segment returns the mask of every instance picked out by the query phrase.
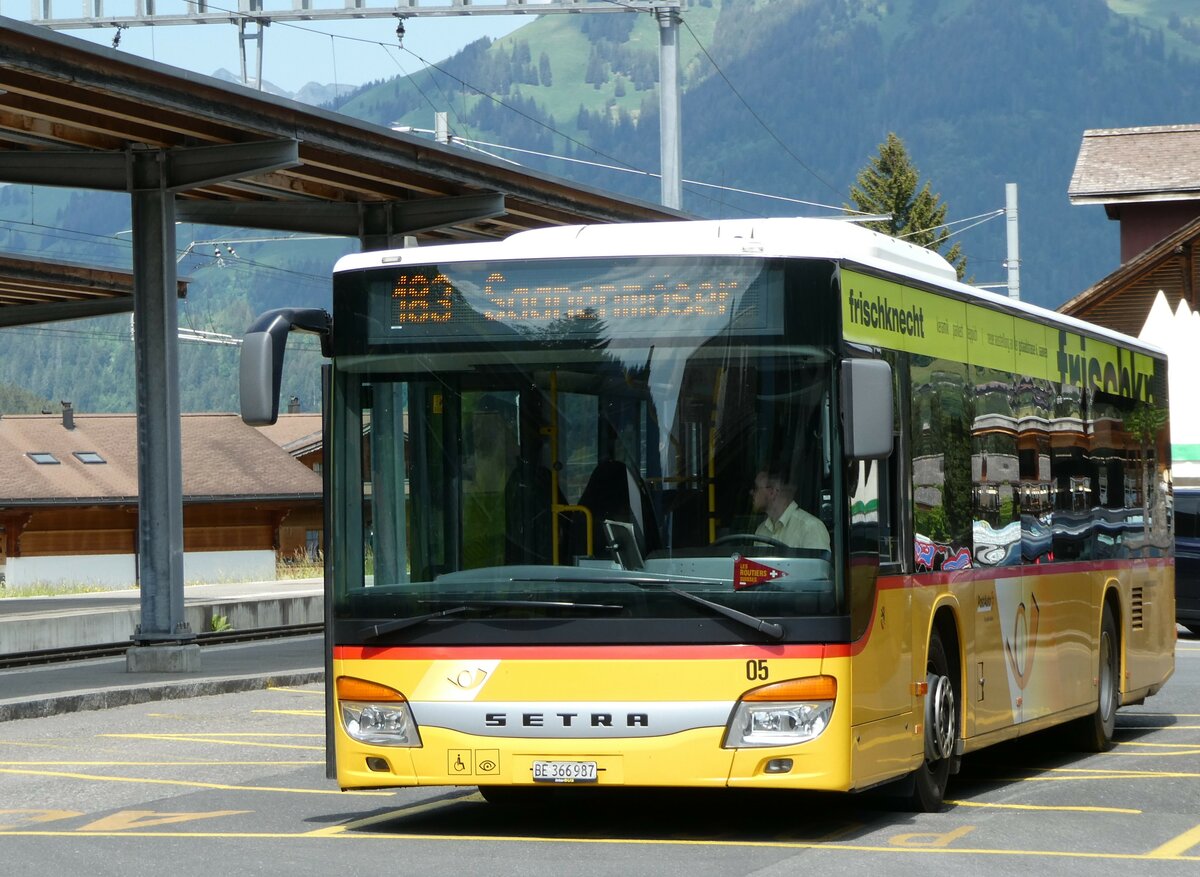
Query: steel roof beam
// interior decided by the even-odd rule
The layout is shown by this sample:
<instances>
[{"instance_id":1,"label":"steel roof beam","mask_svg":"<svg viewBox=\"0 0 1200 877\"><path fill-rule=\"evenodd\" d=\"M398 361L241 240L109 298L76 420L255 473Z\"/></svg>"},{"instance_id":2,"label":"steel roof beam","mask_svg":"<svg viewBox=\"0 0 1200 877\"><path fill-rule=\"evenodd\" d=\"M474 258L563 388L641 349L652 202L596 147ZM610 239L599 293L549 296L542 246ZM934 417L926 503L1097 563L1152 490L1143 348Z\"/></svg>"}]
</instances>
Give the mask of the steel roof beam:
<instances>
[{"instance_id":1,"label":"steel roof beam","mask_svg":"<svg viewBox=\"0 0 1200 877\"><path fill-rule=\"evenodd\" d=\"M176 214L181 221L210 224L357 237L363 242L364 249L382 249L400 245L402 236L503 216L506 211L504 195L497 193L389 202L357 202L353 203L180 201L176 206Z\"/></svg>"},{"instance_id":2,"label":"steel roof beam","mask_svg":"<svg viewBox=\"0 0 1200 877\"><path fill-rule=\"evenodd\" d=\"M0 179L16 183L129 192L152 190L176 191L218 183L243 176L292 167L299 163L298 144L295 140L279 140L209 146L157 149L130 147L118 152L78 151L73 150L34 152L0 151Z\"/></svg>"},{"instance_id":3,"label":"steel roof beam","mask_svg":"<svg viewBox=\"0 0 1200 877\"><path fill-rule=\"evenodd\" d=\"M130 295L118 298L104 298L87 301L69 301L49 303L42 302L10 307L0 307L0 327L8 327L109 315L129 312L133 310L133 299Z\"/></svg>"}]
</instances>

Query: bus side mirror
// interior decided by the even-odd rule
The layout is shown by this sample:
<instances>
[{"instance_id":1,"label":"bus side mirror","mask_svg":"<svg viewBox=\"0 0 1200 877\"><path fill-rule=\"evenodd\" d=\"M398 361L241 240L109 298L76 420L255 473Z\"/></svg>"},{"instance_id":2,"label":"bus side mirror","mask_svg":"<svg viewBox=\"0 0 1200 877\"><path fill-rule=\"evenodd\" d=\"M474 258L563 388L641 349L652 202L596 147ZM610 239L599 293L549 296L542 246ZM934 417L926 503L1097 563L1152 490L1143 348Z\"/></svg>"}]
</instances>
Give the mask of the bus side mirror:
<instances>
[{"instance_id":1,"label":"bus side mirror","mask_svg":"<svg viewBox=\"0 0 1200 877\"><path fill-rule=\"evenodd\" d=\"M330 315L322 309L293 309L288 308L268 311L258 317L244 335L241 348L239 368L240 407L243 421L252 426L265 426L277 422L283 362L287 336L293 329L315 333L320 335L323 355L330 356L332 321Z\"/></svg>"},{"instance_id":2,"label":"bus side mirror","mask_svg":"<svg viewBox=\"0 0 1200 877\"><path fill-rule=\"evenodd\" d=\"M844 455L851 459L881 459L890 455L893 445L893 389L891 368L885 361L870 359L846 359L842 361L841 378L842 415L844 430Z\"/></svg>"}]
</instances>

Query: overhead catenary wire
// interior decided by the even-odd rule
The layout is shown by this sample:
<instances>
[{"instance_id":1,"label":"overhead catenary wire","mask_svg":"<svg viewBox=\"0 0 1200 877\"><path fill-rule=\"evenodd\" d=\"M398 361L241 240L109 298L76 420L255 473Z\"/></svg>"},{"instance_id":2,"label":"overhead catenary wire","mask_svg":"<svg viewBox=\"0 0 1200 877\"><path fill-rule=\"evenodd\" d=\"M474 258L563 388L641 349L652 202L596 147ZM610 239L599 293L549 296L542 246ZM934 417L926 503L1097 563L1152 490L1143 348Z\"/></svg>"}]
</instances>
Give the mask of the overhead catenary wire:
<instances>
[{"instance_id":1,"label":"overhead catenary wire","mask_svg":"<svg viewBox=\"0 0 1200 877\"><path fill-rule=\"evenodd\" d=\"M437 106L416 80L416 74L410 74L392 52L397 47L424 65L430 81L439 91L445 104L453 114L461 129L468 129L465 120L457 113L433 71L458 82L462 87L539 126L579 148L587 150L616 164L609 165L532 150L525 150L531 155L655 178L661 175L637 167L616 156L609 155L514 106L452 73L443 66L428 60L404 44L402 39L386 43L379 40L336 34L290 22L276 22L281 26L313 34L329 37L332 62L334 66L335 94L340 92L337 74L336 40L341 39L380 47L429 105ZM732 93L763 130L802 168L830 190L837 193L835 188L800 157L767 123L739 91L688 22L681 18L681 22L703 55ZM822 203L689 179L682 181L689 186L826 209L838 209ZM456 142L497 160L511 161L476 147L481 146L512 150L517 148L457 137ZM750 213L721 199L715 199L693 189L692 194L741 213ZM648 14L654 10L643 7L634 7L619 0L605 0L611 4ZM232 16L245 16L246 12L236 9L226 9ZM960 234L976 226L969 225L952 234ZM265 269L287 271L276 266L263 265ZM990 213L976 225L993 217ZM402 34L403 18L397 31Z\"/></svg>"},{"instance_id":2,"label":"overhead catenary wire","mask_svg":"<svg viewBox=\"0 0 1200 877\"><path fill-rule=\"evenodd\" d=\"M963 233L1007 213L1003 207L995 210L973 216L947 222L930 228L914 230L895 236L899 239L903 239L966 223L972 223L962 228L950 232L943 240Z\"/></svg>"},{"instance_id":3,"label":"overhead catenary wire","mask_svg":"<svg viewBox=\"0 0 1200 877\"><path fill-rule=\"evenodd\" d=\"M396 46L423 64L427 70L434 70L456 81L463 87L509 111L514 113L543 128L577 147L634 170L641 170L647 176L659 176L640 169L616 156L610 155L523 111L421 56L399 40ZM280 20L274 24L295 30L330 38L332 61L334 65L335 95L338 94L335 51L332 44L336 38L380 47L427 103L437 110L437 106L415 81L415 74L409 74L391 53L393 46L383 41L345 35L334 35L320 29ZM803 167L829 187L829 184L810 168L767 127L765 123L736 90L689 26L685 20L684 25L702 51L738 98L764 128ZM710 202L741 213L747 213L743 209L701 191L692 190L691 194ZM430 79L441 92L446 104L463 130L467 128L465 122L453 109L453 102L448 99L435 77L430 74ZM254 17L243 10L222 7L209 4L209 10L228 12L231 17ZM606 0L615 5L627 7L637 12L652 13L652 9L630 6L617 0Z\"/></svg>"},{"instance_id":4,"label":"overhead catenary wire","mask_svg":"<svg viewBox=\"0 0 1200 877\"><path fill-rule=\"evenodd\" d=\"M733 84L697 36L686 20L681 17L681 22L706 58L737 99L771 138L798 164L812 176L836 194L840 194L836 188L799 157L773 130L750 105Z\"/></svg>"},{"instance_id":5,"label":"overhead catenary wire","mask_svg":"<svg viewBox=\"0 0 1200 877\"><path fill-rule=\"evenodd\" d=\"M333 35L319 29L282 21L278 25L303 32L377 46L383 50L426 102L437 111L438 107L420 87L413 74L408 74L392 53L392 48L399 48L425 66L425 70L433 70L457 82L464 88L529 121L579 148L593 153L609 161L618 163L633 170L642 170L616 156L610 155L533 116L449 71L440 64L430 61L403 44L395 47L382 41L344 35ZM430 79L441 92L446 103L462 128L466 129L467 125L453 108L453 102L446 97L435 77L430 74ZM721 206L743 212L740 208L701 192L692 191L694 195ZM226 9L232 15L246 15L238 10ZM221 9L210 4L209 9ZM648 172L643 171L647 176L656 176Z\"/></svg>"},{"instance_id":6,"label":"overhead catenary wire","mask_svg":"<svg viewBox=\"0 0 1200 877\"><path fill-rule=\"evenodd\" d=\"M424 65L427 70L432 69L456 81L462 86L562 138L575 146L634 170L642 170L648 176L657 176L581 141L508 103L423 57L403 43L403 22L401 18L396 47L410 55ZM833 192L839 191L798 156L793 149L778 136L736 88L687 21L681 16L680 21L702 53L736 98L770 137L797 163L808 173ZM416 82L413 74L409 74L392 54L392 46L382 41L346 35L337 35L293 22L279 21L277 25L299 31L329 37L331 41L331 56L334 67L335 95L338 94L334 39L341 39L380 47L421 95L424 100L437 110L437 105L433 103ZM230 13L231 17L254 17L245 11L209 4L208 9ZM641 13L652 14L654 9L633 6L618 0L605 1ZM453 104L442 91L443 98L463 130L468 127L453 109ZM693 194L727 207L734 205L709 197L701 191ZM430 79L441 92L441 86L431 74Z\"/></svg>"},{"instance_id":7,"label":"overhead catenary wire","mask_svg":"<svg viewBox=\"0 0 1200 877\"><path fill-rule=\"evenodd\" d=\"M659 179L661 175L653 172L606 164L534 150L486 141L455 136L454 142L469 146L473 145L513 151L538 157L585 165L616 172L637 174ZM802 199L760 192L752 190L689 179L684 179L685 184L795 204L845 212L845 208ZM849 213L867 215L858 211L848 211Z\"/></svg>"}]
</instances>

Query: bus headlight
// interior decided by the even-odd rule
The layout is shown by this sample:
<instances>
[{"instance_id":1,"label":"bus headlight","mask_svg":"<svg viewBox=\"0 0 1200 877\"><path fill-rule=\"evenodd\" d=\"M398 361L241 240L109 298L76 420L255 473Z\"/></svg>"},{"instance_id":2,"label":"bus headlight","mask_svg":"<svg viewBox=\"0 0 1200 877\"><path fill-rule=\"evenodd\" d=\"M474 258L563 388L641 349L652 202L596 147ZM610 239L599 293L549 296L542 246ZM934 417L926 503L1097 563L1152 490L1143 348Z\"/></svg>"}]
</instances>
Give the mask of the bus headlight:
<instances>
[{"instance_id":1,"label":"bus headlight","mask_svg":"<svg viewBox=\"0 0 1200 877\"><path fill-rule=\"evenodd\" d=\"M417 727L406 699L400 692L380 684L352 677L338 677L336 687L342 725L350 737L364 743L387 746L420 747L421 741Z\"/></svg>"},{"instance_id":2,"label":"bus headlight","mask_svg":"<svg viewBox=\"0 0 1200 877\"><path fill-rule=\"evenodd\" d=\"M810 741L820 735L829 724L836 699L837 680L830 676L815 676L775 683L746 692L739 701L731 717L723 746L729 748L764 747L793 745Z\"/></svg>"}]
</instances>

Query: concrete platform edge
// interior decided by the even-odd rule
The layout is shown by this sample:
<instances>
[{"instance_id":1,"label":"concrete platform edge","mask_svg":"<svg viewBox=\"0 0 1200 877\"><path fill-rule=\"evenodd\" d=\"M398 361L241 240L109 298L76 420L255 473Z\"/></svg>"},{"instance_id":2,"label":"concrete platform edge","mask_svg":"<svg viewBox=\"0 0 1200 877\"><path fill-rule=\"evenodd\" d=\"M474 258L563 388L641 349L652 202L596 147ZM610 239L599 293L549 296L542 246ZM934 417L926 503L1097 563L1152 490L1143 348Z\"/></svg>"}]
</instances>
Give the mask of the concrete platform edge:
<instances>
[{"instance_id":1,"label":"concrete platform edge","mask_svg":"<svg viewBox=\"0 0 1200 877\"><path fill-rule=\"evenodd\" d=\"M121 687L49 695L42 699L5 702L0 699L0 722L32 718L40 718L87 710L95 710L167 700L265 689L273 687L308 684L324 681L325 674L323 668L270 674L234 677L215 677L159 682L143 682Z\"/></svg>"}]
</instances>

